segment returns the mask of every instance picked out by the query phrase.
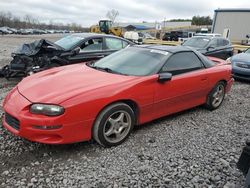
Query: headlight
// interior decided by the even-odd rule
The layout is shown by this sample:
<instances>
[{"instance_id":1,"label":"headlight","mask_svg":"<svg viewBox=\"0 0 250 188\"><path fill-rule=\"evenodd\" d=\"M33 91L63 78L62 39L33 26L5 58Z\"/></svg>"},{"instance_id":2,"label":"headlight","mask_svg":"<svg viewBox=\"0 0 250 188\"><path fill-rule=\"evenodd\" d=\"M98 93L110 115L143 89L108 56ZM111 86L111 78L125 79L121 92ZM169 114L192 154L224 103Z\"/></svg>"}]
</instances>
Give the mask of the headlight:
<instances>
[{"instance_id":1,"label":"headlight","mask_svg":"<svg viewBox=\"0 0 250 188\"><path fill-rule=\"evenodd\" d=\"M30 112L34 114L39 114L49 116L58 116L64 113L64 111L65 111L63 107L57 105L41 104L32 104L30 108Z\"/></svg>"},{"instance_id":2,"label":"headlight","mask_svg":"<svg viewBox=\"0 0 250 188\"><path fill-rule=\"evenodd\" d=\"M231 62L231 57L230 57L225 60Z\"/></svg>"}]
</instances>

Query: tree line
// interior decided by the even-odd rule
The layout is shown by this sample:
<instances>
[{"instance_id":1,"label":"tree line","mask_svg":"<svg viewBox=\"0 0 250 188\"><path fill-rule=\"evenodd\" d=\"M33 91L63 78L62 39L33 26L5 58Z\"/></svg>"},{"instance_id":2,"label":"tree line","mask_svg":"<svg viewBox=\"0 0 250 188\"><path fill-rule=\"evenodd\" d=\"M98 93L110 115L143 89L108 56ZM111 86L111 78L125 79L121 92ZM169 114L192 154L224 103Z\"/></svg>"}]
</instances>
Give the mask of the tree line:
<instances>
[{"instance_id":1,"label":"tree line","mask_svg":"<svg viewBox=\"0 0 250 188\"><path fill-rule=\"evenodd\" d=\"M28 29L32 28L36 29L40 29L47 30L45 29L52 30L62 30L83 31L87 31L88 29L82 27L80 24L74 23L65 24L61 23L54 23L52 20L48 23L50 24L40 22L38 19L30 15L26 15L23 17L19 17L14 15L10 12L5 12L1 11L0 14L0 27L6 26L11 28L22 29Z\"/></svg>"},{"instance_id":2,"label":"tree line","mask_svg":"<svg viewBox=\"0 0 250 188\"><path fill-rule=\"evenodd\" d=\"M212 21L213 22L211 18L209 17L211 16L193 16L192 19L172 19L168 21L173 22L180 22L191 21L192 25L198 25L196 26L205 25L212 25Z\"/></svg>"},{"instance_id":3,"label":"tree line","mask_svg":"<svg viewBox=\"0 0 250 188\"><path fill-rule=\"evenodd\" d=\"M197 26L202 25L212 25L213 21L210 17L211 16L193 16L192 19L192 25L199 25Z\"/></svg>"}]
</instances>

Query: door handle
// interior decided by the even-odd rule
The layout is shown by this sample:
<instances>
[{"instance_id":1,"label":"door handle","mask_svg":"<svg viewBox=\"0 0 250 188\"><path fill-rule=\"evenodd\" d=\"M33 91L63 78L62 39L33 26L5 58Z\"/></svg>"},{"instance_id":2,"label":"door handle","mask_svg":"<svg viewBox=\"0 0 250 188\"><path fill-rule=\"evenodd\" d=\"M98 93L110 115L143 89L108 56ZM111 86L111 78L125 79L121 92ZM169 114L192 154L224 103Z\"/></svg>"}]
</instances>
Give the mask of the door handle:
<instances>
[{"instance_id":1,"label":"door handle","mask_svg":"<svg viewBox=\"0 0 250 188\"><path fill-rule=\"evenodd\" d=\"M106 56L103 55L99 55L101 56L97 56L97 58L102 58Z\"/></svg>"}]
</instances>

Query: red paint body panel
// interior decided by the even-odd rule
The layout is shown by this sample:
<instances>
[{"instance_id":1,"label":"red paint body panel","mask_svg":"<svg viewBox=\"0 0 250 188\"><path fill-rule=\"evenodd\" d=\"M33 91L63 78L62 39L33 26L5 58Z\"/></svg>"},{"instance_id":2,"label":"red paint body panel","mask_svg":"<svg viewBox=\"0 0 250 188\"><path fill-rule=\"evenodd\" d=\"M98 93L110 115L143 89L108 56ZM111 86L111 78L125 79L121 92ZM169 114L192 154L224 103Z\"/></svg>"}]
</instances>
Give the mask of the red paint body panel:
<instances>
[{"instance_id":1,"label":"red paint body panel","mask_svg":"<svg viewBox=\"0 0 250 188\"><path fill-rule=\"evenodd\" d=\"M96 117L109 104L119 101L129 100L135 102L139 108L138 121L138 125L160 117L164 116L197 106L205 103L208 94L218 81L223 80L227 82L227 86L226 91L229 91L233 82L231 75L231 66L224 61L216 58L210 58L214 61L218 61L217 65L213 67L184 74L173 76L172 80L164 83L158 83L158 75L154 75L141 77L117 75L92 69L84 64L73 65L51 69L26 78L15 88L9 93L4 102L3 106L5 111L20 121L20 130L16 130L7 124L4 117L3 124L10 132L30 140L43 143L54 144L60 144L78 142L91 139L92 133L92 127ZM29 113L29 108L32 103L38 103L59 104L65 108L65 113L57 117L49 117L42 115L37 115ZM40 130L33 127L35 125L44 126L42 125L51 126L60 125L62 128L51 130Z\"/></svg>"}]
</instances>

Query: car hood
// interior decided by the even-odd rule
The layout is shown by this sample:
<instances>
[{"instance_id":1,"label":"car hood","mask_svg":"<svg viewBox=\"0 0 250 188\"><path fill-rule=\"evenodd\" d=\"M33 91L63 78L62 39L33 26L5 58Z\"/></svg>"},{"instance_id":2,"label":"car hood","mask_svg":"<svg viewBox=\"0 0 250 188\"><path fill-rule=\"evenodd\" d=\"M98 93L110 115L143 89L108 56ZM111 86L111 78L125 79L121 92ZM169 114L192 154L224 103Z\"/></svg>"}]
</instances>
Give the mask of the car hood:
<instances>
[{"instance_id":1,"label":"car hood","mask_svg":"<svg viewBox=\"0 0 250 188\"><path fill-rule=\"evenodd\" d=\"M235 61L241 62L250 63L250 54L246 53L242 53L232 56L231 61L233 62L237 62Z\"/></svg>"},{"instance_id":2,"label":"car hood","mask_svg":"<svg viewBox=\"0 0 250 188\"><path fill-rule=\"evenodd\" d=\"M66 51L63 48L52 42L45 39L40 39L42 40L38 40L31 43L23 44L16 49L12 52L12 56L24 55L29 56L33 56L37 54L43 50L43 53L48 52L58 51L61 52Z\"/></svg>"},{"instance_id":3,"label":"car hood","mask_svg":"<svg viewBox=\"0 0 250 188\"><path fill-rule=\"evenodd\" d=\"M128 83L133 80L137 79L139 77L121 75L109 73L93 69L84 64L76 64L78 65L73 65L55 68L35 74L31 76L26 78L18 84L18 92L26 98L33 103L46 103L59 104L68 99L86 92L95 90L100 93L99 89L113 85L116 85L121 87L122 83Z\"/></svg>"}]
</instances>

